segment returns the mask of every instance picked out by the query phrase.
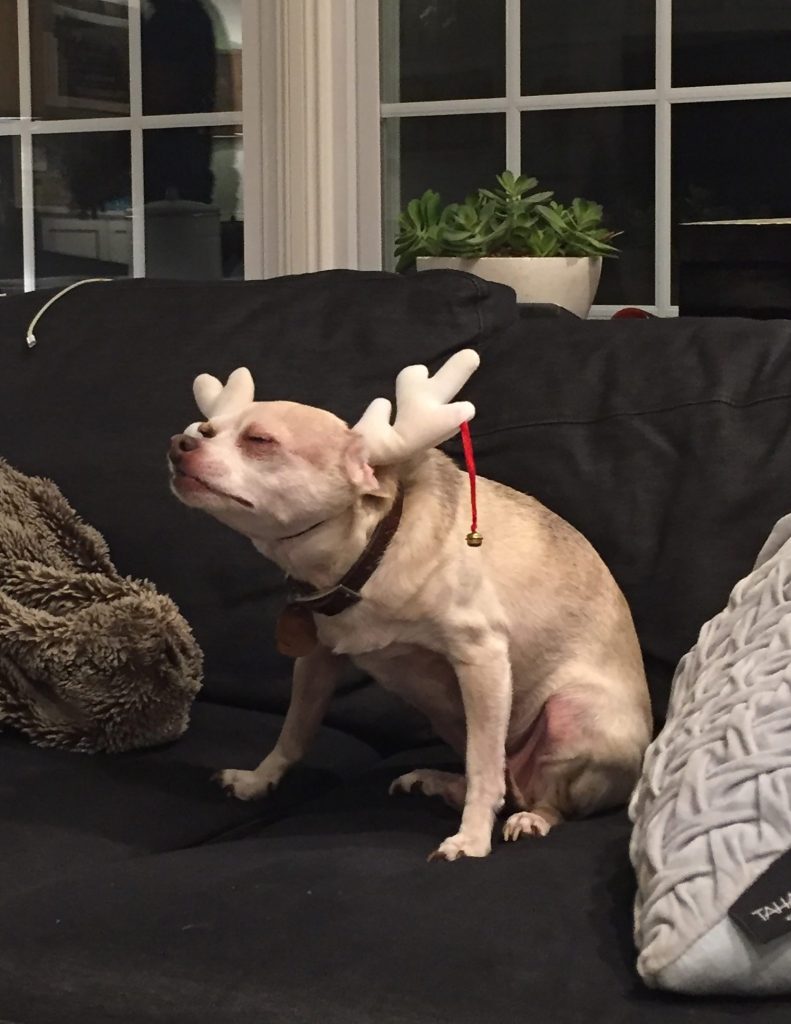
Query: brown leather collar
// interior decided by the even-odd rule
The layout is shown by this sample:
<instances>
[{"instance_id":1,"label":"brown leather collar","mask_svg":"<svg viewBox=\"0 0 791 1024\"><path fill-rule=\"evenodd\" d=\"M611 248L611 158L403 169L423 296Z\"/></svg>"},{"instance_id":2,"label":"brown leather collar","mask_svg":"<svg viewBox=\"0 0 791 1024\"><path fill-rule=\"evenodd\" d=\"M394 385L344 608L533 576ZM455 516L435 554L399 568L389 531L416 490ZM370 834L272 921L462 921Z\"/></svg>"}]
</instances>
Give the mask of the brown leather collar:
<instances>
[{"instance_id":1,"label":"brown leather collar","mask_svg":"<svg viewBox=\"0 0 791 1024\"><path fill-rule=\"evenodd\" d=\"M403 492L400 486L393 506L376 527L366 547L357 560L336 585L328 590L320 591L301 581L291 579L292 592L289 597L289 605L327 616L334 616L361 601L362 597L359 592L373 574L381 562L399 526L403 509Z\"/></svg>"}]
</instances>

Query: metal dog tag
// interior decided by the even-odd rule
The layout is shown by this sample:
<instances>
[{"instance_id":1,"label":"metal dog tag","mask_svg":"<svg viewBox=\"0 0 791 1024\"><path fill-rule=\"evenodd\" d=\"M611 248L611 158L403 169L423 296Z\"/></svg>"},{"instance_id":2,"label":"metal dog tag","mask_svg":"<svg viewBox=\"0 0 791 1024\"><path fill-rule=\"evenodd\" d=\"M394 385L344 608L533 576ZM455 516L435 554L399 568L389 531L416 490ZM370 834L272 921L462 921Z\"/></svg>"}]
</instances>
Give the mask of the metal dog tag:
<instances>
[{"instance_id":1,"label":"metal dog tag","mask_svg":"<svg viewBox=\"0 0 791 1024\"><path fill-rule=\"evenodd\" d=\"M318 644L316 624L312 613L306 609L290 603L281 613L278 619L276 629L276 643L278 651L283 655L294 658L304 657L312 652Z\"/></svg>"}]
</instances>

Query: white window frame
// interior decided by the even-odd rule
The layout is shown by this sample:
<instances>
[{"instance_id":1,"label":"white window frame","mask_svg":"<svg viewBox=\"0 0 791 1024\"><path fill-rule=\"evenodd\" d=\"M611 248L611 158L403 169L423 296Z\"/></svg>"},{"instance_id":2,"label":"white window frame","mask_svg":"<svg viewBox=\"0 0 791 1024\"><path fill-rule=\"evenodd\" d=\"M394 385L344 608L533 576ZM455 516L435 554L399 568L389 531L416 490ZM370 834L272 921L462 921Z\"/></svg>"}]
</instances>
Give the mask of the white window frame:
<instances>
[{"instance_id":1,"label":"white window frame","mask_svg":"<svg viewBox=\"0 0 791 1024\"><path fill-rule=\"evenodd\" d=\"M506 0L505 97L395 103L379 102L379 44L378 3L373 0L357 0L357 41L358 139L366 179L374 176L381 182L382 163L379 120L418 116L504 113L506 118L506 163L516 173L521 172L521 113L527 111L646 105L655 107L655 304L633 304L660 316L678 315L678 309L671 301L671 114L673 104L791 98L791 81L713 86L673 87L671 76L672 48L672 0L656 0L656 73L654 89L543 95L521 94L520 45L520 0ZM382 206L381 183L378 190L367 179L358 192L359 253L363 266L382 266ZM591 316L608 317L623 306L594 305ZM625 296L623 305L629 304L629 296Z\"/></svg>"},{"instance_id":2,"label":"white window frame","mask_svg":"<svg viewBox=\"0 0 791 1024\"><path fill-rule=\"evenodd\" d=\"M142 135L144 128L242 124L244 136L245 277L249 279L343 267L371 270L382 268L382 120L402 117L495 112L506 115L506 161L511 170L520 171L522 111L639 105L655 106L655 304L640 307L663 316L678 314L671 302L671 112L673 104L791 97L791 82L672 88L671 81L672 0L656 0L656 76L654 89L550 95L520 95L520 0L506 0L506 95L497 98L381 104L378 0L243 0L243 111L181 115L142 115L139 0L129 0L131 105L129 116L36 122L31 119L27 0L19 0L21 118L0 122L0 135L18 135L21 140L22 201L25 289L34 286L32 137L39 133L130 130L132 151L133 244L132 276L145 274ZM620 306L594 306L593 315L608 316Z\"/></svg>"},{"instance_id":3,"label":"white window frame","mask_svg":"<svg viewBox=\"0 0 791 1024\"><path fill-rule=\"evenodd\" d=\"M241 125L243 133L244 266L246 278L259 278L265 273L264 243L266 215L272 217L272 207L265 204L269 190L263 186L268 167L263 158L263 123L268 114L264 102L264 80L266 76L261 58L261 41L269 38L268 10L257 0L242 0L243 59L243 111L231 111L165 115L144 115L142 111L141 0L128 0L129 62L130 88L129 114L116 116L35 120L32 115L29 15L31 0L17 0L20 118L0 119L0 135L20 138L20 158L23 264L23 287L26 292L36 287L34 213L33 138L42 135L123 131L130 133L132 239L130 277L145 277L145 240L143 160L144 130L154 128L201 127Z\"/></svg>"},{"instance_id":4,"label":"white window frame","mask_svg":"<svg viewBox=\"0 0 791 1024\"><path fill-rule=\"evenodd\" d=\"M0 136L18 136L21 144L21 187L24 290L35 288L33 136L43 134L121 130L131 132L132 250L131 277L145 277L143 131L148 128L242 124L243 133L243 175L245 279L252 279L342 267L361 267L358 210L368 209L378 193L378 144L357 146L357 107L378 117L378 66L376 54L366 55L376 86L373 96L358 98L357 61L365 63L360 38L378 39L377 3L354 0L242 0L243 61L243 111L177 115L142 115L141 0L129 0L130 113L123 116L38 121L32 120L29 29L29 0L18 0L18 40L20 63L20 118L0 119ZM373 190L367 197L359 175L364 170ZM379 250L368 265L382 266Z\"/></svg>"}]
</instances>

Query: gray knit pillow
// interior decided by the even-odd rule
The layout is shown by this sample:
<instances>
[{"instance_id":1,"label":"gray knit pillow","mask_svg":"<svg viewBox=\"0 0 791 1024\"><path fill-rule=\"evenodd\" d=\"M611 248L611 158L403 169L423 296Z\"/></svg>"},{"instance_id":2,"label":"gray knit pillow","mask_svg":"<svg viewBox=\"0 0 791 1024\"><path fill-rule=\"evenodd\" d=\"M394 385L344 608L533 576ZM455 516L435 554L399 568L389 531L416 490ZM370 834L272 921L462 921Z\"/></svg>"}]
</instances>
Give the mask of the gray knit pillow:
<instances>
[{"instance_id":1,"label":"gray knit pillow","mask_svg":"<svg viewBox=\"0 0 791 1024\"><path fill-rule=\"evenodd\" d=\"M791 992L791 913L785 934L763 944L757 943L727 915L732 905L791 845L791 515L778 521L759 556L753 572L735 586L726 608L703 627L695 647L683 658L675 674L666 726L647 752L642 776L632 799L630 812L634 827L630 850L638 884L634 923L639 972L648 985L692 993ZM791 901L791 876L777 895ZM780 921L785 918L782 899L776 905Z\"/></svg>"}]
</instances>

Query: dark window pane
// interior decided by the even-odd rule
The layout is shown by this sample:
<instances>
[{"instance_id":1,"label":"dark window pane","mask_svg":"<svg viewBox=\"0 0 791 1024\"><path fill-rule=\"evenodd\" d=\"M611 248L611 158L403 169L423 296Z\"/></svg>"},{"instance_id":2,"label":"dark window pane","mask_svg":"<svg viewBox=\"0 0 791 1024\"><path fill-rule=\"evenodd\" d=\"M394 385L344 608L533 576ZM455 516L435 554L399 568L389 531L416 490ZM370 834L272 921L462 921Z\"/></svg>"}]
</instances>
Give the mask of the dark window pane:
<instances>
[{"instance_id":1,"label":"dark window pane","mask_svg":"<svg viewBox=\"0 0 791 1024\"><path fill-rule=\"evenodd\" d=\"M146 114L166 114L240 110L242 106L241 85L242 54L241 47L241 0L153 0L144 6L142 37L143 109Z\"/></svg>"},{"instance_id":2,"label":"dark window pane","mask_svg":"<svg viewBox=\"0 0 791 1024\"><path fill-rule=\"evenodd\" d=\"M674 228L685 221L791 217L791 99L674 104L672 126L673 220ZM674 302L677 291L674 272Z\"/></svg>"},{"instance_id":3,"label":"dark window pane","mask_svg":"<svg viewBox=\"0 0 791 1024\"><path fill-rule=\"evenodd\" d=\"M577 196L599 202L604 206L606 226L624 233L616 242L622 251L619 259L604 259L600 288L595 301L599 304L654 303L654 107L640 106L529 112L522 116L522 173L537 176L541 187L554 190L556 200L567 203Z\"/></svg>"},{"instance_id":4,"label":"dark window pane","mask_svg":"<svg viewBox=\"0 0 791 1024\"><path fill-rule=\"evenodd\" d=\"M18 64L17 10L16 0L0 0L0 117L19 117Z\"/></svg>"},{"instance_id":5,"label":"dark window pane","mask_svg":"<svg viewBox=\"0 0 791 1024\"><path fill-rule=\"evenodd\" d=\"M131 260L131 234L130 145L128 132L99 132L35 136L34 141L34 203L36 222L36 275L39 288L87 277L121 277L129 275Z\"/></svg>"},{"instance_id":6,"label":"dark window pane","mask_svg":"<svg viewBox=\"0 0 791 1024\"><path fill-rule=\"evenodd\" d=\"M148 130L144 134L145 221L146 229L146 276L151 277L186 279L216 279L224 277L243 278L242 133L239 126Z\"/></svg>"},{"instance_id":7,"label":"dark window pane","mask_svg":"<svg viewBox=\"0 0 791 1024\"><path fill-rule=\"evenodd\" d=\"M673 5L673 85L678 86L691 86L783 81L791 80L791 4L786 0L676 0Z\"/></svg>"},{"instance_id":8,"label":"dark window pane","mask_svg":"<svg viewBox=\"0 0 791 1024\"><path fill-rule=\"evenodd\" d=\"M522 93L532 95L594 91L653 88L655 80L655 0L562 0L521 0L521 43Z\"/></svg>"},{"instance_id":9,"label":"dark window pane","mask_svg":"<svg viewBox=\"0 0 791 1024\"><path fill-rule=\"evenodd\" d=\"M503 96L505 91L505 0L380 0L381 68L382 101L398 102Z\"/></svg>"},{"instance_id":10,"label":"dark window pane","mask_svg":"<svg viewBox=\"0 0 791 1024\"><path fill-rule=\"evenodd\" d=\"M23 269L22 248L21 193L20 184L19 139L14 137L0 137L0 296L21 290Z\"/></svg>"},{"instance_id":11,"label":"dark window pane","mask_svg":"<svg viewBox=\"0 0 791 1024\"><path fill-rule=\"evenodd\" d=\"M393 267L393 244L399 211L412 199L430 188L438 192L446 203L464 200L465 196L490 183L505 168L505 116L501 114L466 115L396 118L386 118L383 128L384 261L386 267Z\"/></svg>"},{"instance_id":12,"label":"dark window pane","mask_svg":"<svg viewBox=\"0 0 791 1024\"><path fill-rule=\"evenodd\" d=\"M44 119L122 115L129 113L129 77L127 0L69 0L68 4L57 3L52 0L39 0L30 4L32 100L33 116Z\"/></svg>"}]
</instances>

